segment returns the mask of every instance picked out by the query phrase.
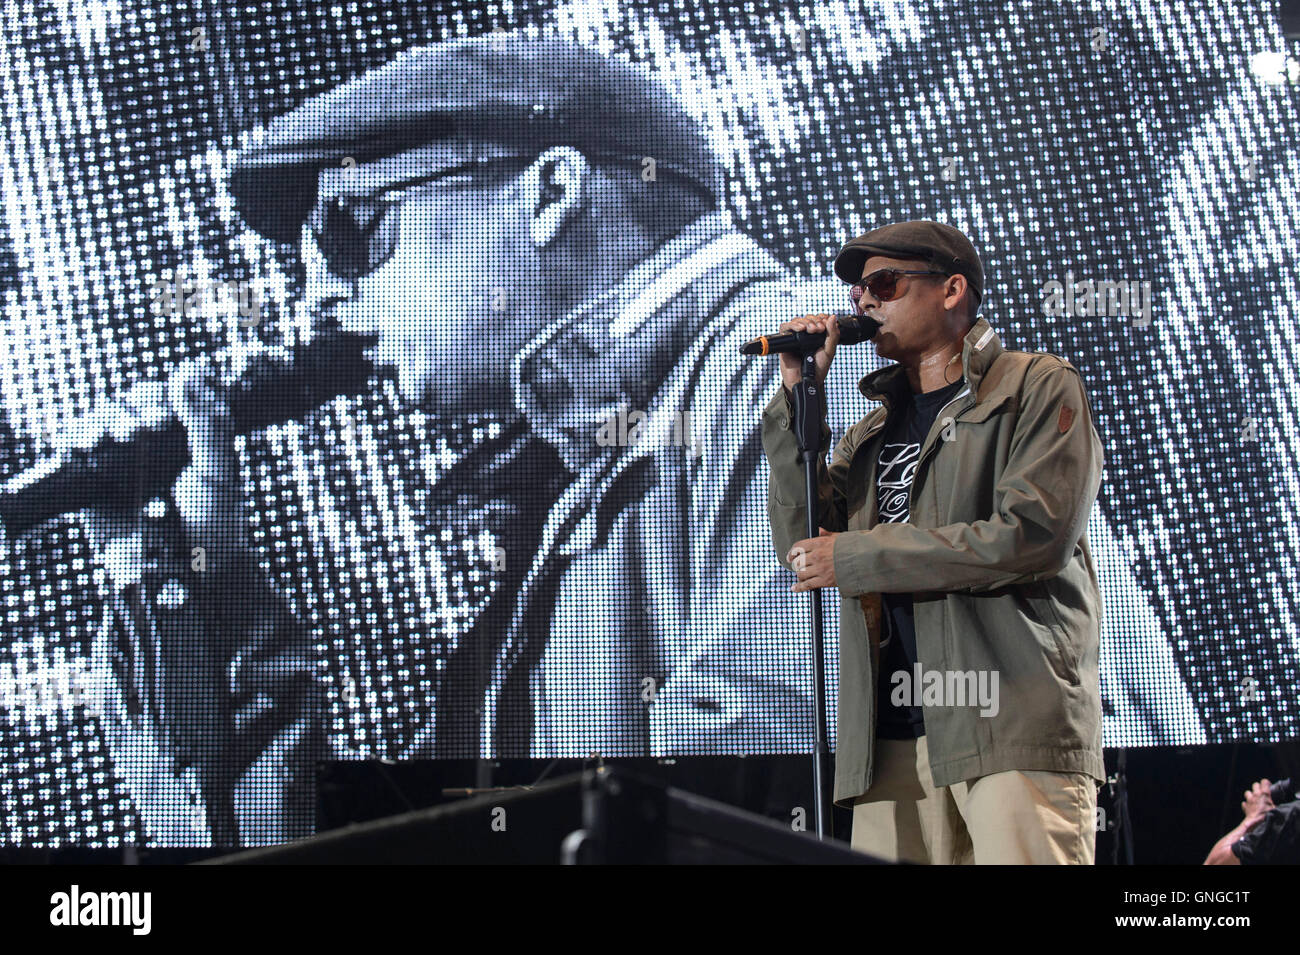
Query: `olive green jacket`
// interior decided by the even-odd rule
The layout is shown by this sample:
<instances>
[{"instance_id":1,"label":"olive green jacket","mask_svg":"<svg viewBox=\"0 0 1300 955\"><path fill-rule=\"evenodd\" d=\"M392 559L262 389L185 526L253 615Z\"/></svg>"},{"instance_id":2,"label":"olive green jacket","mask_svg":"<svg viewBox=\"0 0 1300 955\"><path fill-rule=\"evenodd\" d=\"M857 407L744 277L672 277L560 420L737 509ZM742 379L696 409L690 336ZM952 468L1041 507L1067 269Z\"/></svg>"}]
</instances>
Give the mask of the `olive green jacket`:
<instances>
[{"instance_id":1,"label":"olive green jacket","mask_svg":"<svg viewBox=\"0 0 1300 955\"><path fill-rule=\"evenodd\" d=\"M833 567L841 596L839 706L834 800L847 807L872 784L882 593L913 593L917 656L924 671L996 673L999 705L991 716L972 705L923 705L933 784L940 787L1006 770L1073 771L1103 780L1099 673L1100 591L1084 528L1100 486L1103 452L1080 375L1071 364L1053 355L1005 350L987 321L979 319L964 339L962 365L968 387L940 411L921 449L912 484L908 522L878 523L876 466L889 410L912 395L902 365L892 364L863 378L858 390L883 404L847 430L827 468L830 429L823 421L819 462L819 524L835 532ZM791 422L790 399L780 390L764 409L762 436L770 467L768 506L774 544L782 564L794 543L805 538L804 475Z\"/></svg>"}]
</instances>

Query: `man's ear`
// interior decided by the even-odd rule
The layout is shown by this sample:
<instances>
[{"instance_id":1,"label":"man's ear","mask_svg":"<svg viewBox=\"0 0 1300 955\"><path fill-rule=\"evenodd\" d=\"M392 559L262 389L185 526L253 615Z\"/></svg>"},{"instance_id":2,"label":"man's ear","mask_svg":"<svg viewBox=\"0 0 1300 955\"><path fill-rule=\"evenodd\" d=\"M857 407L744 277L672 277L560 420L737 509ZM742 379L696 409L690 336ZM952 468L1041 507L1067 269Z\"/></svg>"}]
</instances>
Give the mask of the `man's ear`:
<instances>
[{"instance_id":1,"label":"man's ear","mask_svg":"<svg viewBox=\"0 0 1300 955\"><path fill-rule=\"evenodd\" d=\"M554 146L541 153L523 175L524 200L531 211L530 224L531 240L536 248L540 249L550 244L559 234L568 222L575 218L587 204L591 187L592 169L584 154L569 146Z\"/></svg>"},{"instance_id":2,"label":"man's ear","mask_svg":"<svg viewBox=\"0 0 1300 955\"><path fill-rule=\"evenodd\" d=\"M960 305L968 287L968 281L964 275L954 274L947 278L945 284L945 293L944 308L950 310L956 308Z\"/></svg>"}]
</instances>

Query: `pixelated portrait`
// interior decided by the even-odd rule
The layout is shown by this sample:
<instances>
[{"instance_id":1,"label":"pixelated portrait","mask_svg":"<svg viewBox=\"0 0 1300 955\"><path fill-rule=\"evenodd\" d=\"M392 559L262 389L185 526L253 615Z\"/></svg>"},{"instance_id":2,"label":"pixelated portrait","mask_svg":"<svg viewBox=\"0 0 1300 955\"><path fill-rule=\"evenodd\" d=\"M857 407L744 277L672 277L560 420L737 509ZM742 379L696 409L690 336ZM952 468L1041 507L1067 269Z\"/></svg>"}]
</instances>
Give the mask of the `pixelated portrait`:
<instances>
[{"instance_id":1,"label":"pixelated portrait","mask_svg":"<svg viewBox=\"0 0 1300 955\"><path fill-rule=\"evenodd\" d=\"M261 847L314 834L318 766L329 761L806 754L813 745L814 695L807 604L774 543L763 411L782 389L780 360L739 350L798 315L852 313L857 305L832 264L845 242L887 224L921 219L954 226L978 248L983 286L978 313L1008 350L1056 355L1077 369L1089 404L1050 419L1062 435L1086 412L1105 452L1098 493L1081 530L1102 598L1096 660L1105 748L1285 741L1300 731L1297 432L1297 88L1273 6L1219 1L886 0L417 3L382 0L14 0L0 9L0 847ZM866 343L840 348L825 384L832 470L840 438L878 406L858 383L890 363ZM830 746L840 740L841 602L827 595L825 668ZM1043 621L1081 608L1033 599ZM891 504L907 520L908 482Z\"/></svg>"}]
</instances>

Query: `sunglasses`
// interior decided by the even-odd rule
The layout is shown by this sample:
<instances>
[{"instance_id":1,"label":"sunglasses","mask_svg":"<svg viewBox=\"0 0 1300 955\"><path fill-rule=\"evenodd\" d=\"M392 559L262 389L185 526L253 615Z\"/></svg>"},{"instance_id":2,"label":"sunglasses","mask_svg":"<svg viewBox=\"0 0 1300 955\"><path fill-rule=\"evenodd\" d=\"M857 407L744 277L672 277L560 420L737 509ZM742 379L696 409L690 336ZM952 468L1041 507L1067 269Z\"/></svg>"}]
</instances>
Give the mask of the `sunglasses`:
<instances>
[{"instance_id":1,"label":"sunglasses","mask_svg":"<svg viewBox=\"0 0 1300 955\"><path fill-rule=\"evenodd\" d=\"M346 280L354 280L376 270L391 258L396 250L400 228L400 209L404 202L431 186L450 187L470 185L483 178L481 174L486 168L510 163L519 164L517 157L506 157L449 168L434 174L400 182L368 195L339 195L313 206L306 223L330 272Z\"/></svg>"},{"instance_id":2,"label":"sunglasses","mask_svg":"<svg viewBox=\"0 0 1300 955\"><path fill-rule=\"evenodd\" d=\"M868 291L875 300L882 302L892 301L900 296L898 285L900 275L934 275L946 277L948 273L931 270L907 270L888 268L874 271L853 285L849 290L853 309L856 314L862 314L860 299L864 291Z\"/></svg>"}]
</instances>

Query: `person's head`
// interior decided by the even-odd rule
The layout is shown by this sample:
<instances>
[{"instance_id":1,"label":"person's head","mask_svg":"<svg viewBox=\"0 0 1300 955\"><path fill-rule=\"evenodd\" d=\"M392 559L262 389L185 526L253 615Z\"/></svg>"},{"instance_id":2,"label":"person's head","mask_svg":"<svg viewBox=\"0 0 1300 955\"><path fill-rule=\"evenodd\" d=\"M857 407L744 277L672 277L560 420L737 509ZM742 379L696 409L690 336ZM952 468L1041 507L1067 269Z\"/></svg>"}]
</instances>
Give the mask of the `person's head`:
<instances>
[{"instance_id":1,"label":"person's head","mask_svg":"<svg viewBox=\"0 0 1300 955\"><path fill-rule=\"evenodd\" d=\"M860 279L853 287L861 292L855 300L857 312L870 316L883 325L872 340L880 357L909 364L954 342L960 342L977 320L974 296L966 276L935 269L927 260L872 255L865 261Z\"/></svg>"},{"instance_id":2,"label":"person's head","mask_svg":"<svg viewBox=\"0 0 1300 955\"><path fill-rule=\"evenodd\" d=\"M238 210L252 228L275 241L300 244L307 267L307 304L328 324L380 334L380 360L395 365L404 397L444 411L508 404L510 360L531 335L583 300L621 281L629 269L689 222L720 204L722 168L701 129L670 92L632 64L564 41L488 35L447 41L411 51L277 118L240 152L230 181Z\"/></svg>"},{"instance_id":3,"label":"person's head","mask_svg":"<svg viewBox=\"0 0 1300 955\"><path fill-rule=\"evenodd\" d=\"M491 144L446 141L350 168L331 168L320 171L316 204L302 228L302 250L307 269L305 301L327 326L379 335L377 360L395 368L404 399L443 411L472 410L508 402L510 360L527 339L589 297L618 283L639 260L710 207L707 196L671 176L647 184L628 163L589 155L569 145L552 146L535 155Z\"/></svg>"},{"instance_id":4,"label":"person's head","mask_svg":"<svg viewBox=\"0 0 1300 955\"><path fill-rule=\"evenodd\" d=\"M870 316L883 325L873 340L881 357L907 364L961 341L975 323L983 288L983 269L973 245L958 230L943 224L923 220L889 225L853 239L842 248L835 261L836 275L849 284L854 310Z\"/></svg>"}]
</instances>

